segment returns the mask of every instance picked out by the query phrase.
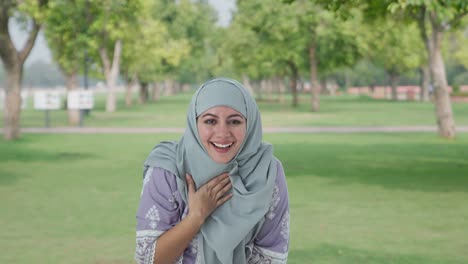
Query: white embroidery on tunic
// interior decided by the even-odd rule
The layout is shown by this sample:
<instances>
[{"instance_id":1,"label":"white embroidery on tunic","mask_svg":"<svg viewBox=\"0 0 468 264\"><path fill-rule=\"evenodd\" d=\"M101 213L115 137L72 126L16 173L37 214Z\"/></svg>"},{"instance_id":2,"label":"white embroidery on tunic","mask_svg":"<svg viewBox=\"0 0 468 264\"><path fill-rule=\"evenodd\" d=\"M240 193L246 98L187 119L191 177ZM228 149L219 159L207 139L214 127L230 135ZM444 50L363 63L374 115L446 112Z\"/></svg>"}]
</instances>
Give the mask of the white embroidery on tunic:
<instances>
[{"instance_id":1,"label":"white embroidery on tunic","mask_svg":"<svg viewBox=\"0 0 468 264\"><path fill-rule=\"evenodd\" d=\"M287 252L288 250L289 239L290 231L290 218L289 211L290 210L286 211L281 222L281 229L280 233L287 243L285 244L283 248L284 252Z\"/></svg>"},{"instance_id":2,"label":"white embroidery on tunic","mask_svg":"<svg viewBox=\"0 0 468 264\"><path fill-rule=\"evenodd\" d=\"M276 216L275 212L274 212L280 201L279 190L279 189L278 185L275 185L273 192L273 194L269 209L269 210L266 216L267 216L268 219L271 220Z\"/></svg>"},{"instance_id":3,"label":"white embroidery on tunic","mask_svg":"<svg viewBox=\"0 0 468 264\"><path fill-rule=\"evenodd\" d=\"M149 167L146 173L145 174L143 181L143 185L142 188L140 197L141 196L142 196L146 185L150 180L153 170L153 167Z\"/></svg>"},{"instance_id":4,"label":"white embroidery on tunic","mask_svg":"<svg viewBox=\"0 0 468 264\"><path fill-rule=\"evenodd\" d=\"M192 255L196 256L195 255L197 254L198 250L198 244L197 237L195 236L190 243L190 247Z\"/></svg>"},{"instance_id":5,"label":"white embroidery on tunic","mask_svg":"<svg viewBox=\"0 0 468 264\"><path fill-rule=\"evenodd\" d=\"M177 191L175 192L173 192L171 196L168 200L172 205L173 207L173 209L177 209L178 205L176 197L177 193Z\"/></svg>"},{"instance_id":6,"label":"white embroidery on tunic","mask_svg":"<svg viewBox=\"0 0 468 264\"><path fill-rule=\"evenodd\" d=\"M145 214L145 218L149 220L150 222L149 224L152 229L156 229L157 225L160 220L159 212L155 205L153 205L148 211L146 215Z\"/></svg>"},{"instance_id":7,"label":"white embroidery on tunic","mask_svg":"<svg viewBox=\"0 0 468 264\"><path fill-rule=\"evenodd\" d=\"M164 232L153 230L145 230L141 231L136 231L136 241L135 260L140 264L149 264L154 262L154 256L156 248L156 244L157 238Z\"/></svg>"},{"instance_id":8,"label":"white embroidery on tunic","mask_svg":"<svg viewBox=\"0 0 468 264\"><path fill-rule=\"evenodd\" d=\"M198 233L192 240L189 246L190 249L190 253L195 257L195 263L193 264L201 264L201 254L197 254L199 253L198 246L199 239L198 238Z\"/></svg>"},{"instance_id":9,"label":"white embroidery on tunic","mask_svg":"<svg viewBox=\"0 0 468 264\"><path fill-rule=\"evenodd\" d=\"M253 243L251 243L246 246L246 253L247 263L250 264L270 264L272 263L272 259L268 256L266 256L260 253L257 248Z\"/></svg>"},{"instance_id":10,"label":"white embroidery on tunic","mask_svg":"<svg viewBox=\"0 0 468 264\"><path fill-rule=\"evenodd\" d=\"M249 243L246 247L245 252L246 252L247 264L286 264L287 262L288 253L280 253L268 250L257 246L253 243Z\"/></svg>"}]
</instances>

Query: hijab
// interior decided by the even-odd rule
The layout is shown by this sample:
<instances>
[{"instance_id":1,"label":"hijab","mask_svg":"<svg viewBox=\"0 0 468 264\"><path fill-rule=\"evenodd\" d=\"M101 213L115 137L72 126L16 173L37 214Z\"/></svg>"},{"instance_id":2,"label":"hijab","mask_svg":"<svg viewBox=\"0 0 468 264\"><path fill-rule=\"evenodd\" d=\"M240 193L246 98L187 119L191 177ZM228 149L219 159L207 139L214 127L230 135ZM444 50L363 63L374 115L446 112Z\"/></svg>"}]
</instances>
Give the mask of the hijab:
<instances>
[{"instance_id":1,"label":"hijab","mask_svg":"<svg viewBox=\"0 0 468 264\"><path fill-rule=\"evenodd\" d=\"M202 254L202 262L211 264L216 263L229 264L246 263L245 246L254 239L262 224L270 203L277 173L277 161L272 152L272 145L262 142L262 130L260 113L254 99L240 83L232 79L226 78L215 78L204 83L193 96L187 111L187 128L179 141L165 141L155 146L144 164L146 168L150 167L159 167L167 170L176 175L177 186L183 200L188 206L188 190L185 178L186 173L192 174L197 189L213 178L228 171L232 186L233 197L214 211L206 220L200 230L201 237L198 241L198 254ZM238 152L232 160L225 164L218 163L212 160L205 149L199 137L197 126L197 117L205 111L215 106L228 106L242 114L246 119L247 125L244 140Z\"/></svg>"}]
</instances>

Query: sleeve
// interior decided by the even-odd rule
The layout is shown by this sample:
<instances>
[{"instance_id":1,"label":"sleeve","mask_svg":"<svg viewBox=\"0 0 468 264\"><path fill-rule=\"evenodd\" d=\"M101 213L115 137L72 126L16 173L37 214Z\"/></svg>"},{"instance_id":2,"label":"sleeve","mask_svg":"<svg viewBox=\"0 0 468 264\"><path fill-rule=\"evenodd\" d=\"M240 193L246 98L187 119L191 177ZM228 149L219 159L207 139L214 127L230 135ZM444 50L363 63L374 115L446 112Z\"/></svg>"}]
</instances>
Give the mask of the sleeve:
<instances>
[{"instance_id":1,"label":"sleeve","mask_svg":"<svg viewBox=\"0 0 468 264\"><path fill-rule=\"evenodd\" d=\"M289 205L287 185L283 168L280 162L278 160L278 172L273 194L269 210L265 216L265 221L253 243L247 246L247 254L248 264L266 263L279 264L287 263L289 248L289 225L290 221L289 214Z\"/></svg>"},{"instance_id":2,"label":"sleeve","mask_svg":"<svg viewBox=\"0 0 468 264\"><path fill-rule=\"evenodd\" d=\"M157 239L166 231L170 229L179 222L182 209L179 202L180 198L177 188L175 175L166 170L159 168L149 167L145 173L139 206L136 217L137 221L136 230L136 241L135 260L141 264L153 263L154 259L154 254L156 250Z\"/></svg>"}]
</instances>

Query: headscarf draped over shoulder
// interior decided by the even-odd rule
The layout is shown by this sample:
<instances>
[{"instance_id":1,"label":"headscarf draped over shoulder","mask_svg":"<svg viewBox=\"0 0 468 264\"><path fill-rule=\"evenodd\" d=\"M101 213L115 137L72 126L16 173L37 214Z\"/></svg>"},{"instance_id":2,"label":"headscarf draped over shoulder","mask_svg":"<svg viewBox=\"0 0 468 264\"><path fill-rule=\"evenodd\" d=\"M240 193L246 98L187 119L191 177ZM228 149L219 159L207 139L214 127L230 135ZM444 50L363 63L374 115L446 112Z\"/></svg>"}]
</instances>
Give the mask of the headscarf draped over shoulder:
<instances>
[{"instance_id":1,"label":"headscarf draped over shoulder","mask_svg":"<svg viewBox=\"0 0 468 264\"><path fill-rule=\"evenodd\" d=\"M277 173L277 161L272 154L272 145L262 142L262 130L260 114L254 99L240 83L228 78L215 78L204 83L193 96L187 112L187 128L179 141L166 141L156 145L145 162L145 168L152 167L159 167L167 170L176 175L178 190L187 205L188 194L185 178L185 173L191 174L198 188L221 173L228 172L233 188L233 197L224 204L219 207L207 218L200 231L201 235L198 241L198 254L202 254L203 263L237 264L246 262L245 247L254 237L263 223L263 219L269 208ZM246 135L237 155L227 164L216 163L209 157L199 137L196 123L198 115L215 106L228 106L241 113L247 120Z\"/></svg>"}]
</instances>

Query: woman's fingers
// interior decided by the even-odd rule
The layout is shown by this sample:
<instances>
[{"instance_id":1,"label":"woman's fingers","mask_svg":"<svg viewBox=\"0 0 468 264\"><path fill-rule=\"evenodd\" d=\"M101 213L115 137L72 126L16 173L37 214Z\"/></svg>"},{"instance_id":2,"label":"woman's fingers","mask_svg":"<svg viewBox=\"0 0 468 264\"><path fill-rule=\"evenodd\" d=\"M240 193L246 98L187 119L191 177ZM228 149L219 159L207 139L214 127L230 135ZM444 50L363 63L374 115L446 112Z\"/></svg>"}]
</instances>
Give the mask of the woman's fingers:
<instances>
[{"instance_id":1,"label":"woman's fingers","mask_svg":"<svg viewBox=\"0 0 468 264\"><path fill-rule=\"evenodd\" d=\"M210 199L213 206L217 207L226 201L225 199L228 195L225 194L232 188L232 185L228 173L224 173L214 178L197 190L195 189L195 185L193 179L190 174L186 174L189 192L190 195L195 195L199 197L205 197L207 203ZM223 199L221 203L219 202Z\"/></svg>"},{"instance_id":2,"label":"woman's fingers","mask_svg":"<svg viewBox=\"0 0 468 264\"><path fill-rule=\"evenodd\" d=\"M211 192L212 194L217 196L220 191L227 185L230 184L230 180L229 177L226 177L226 178L222 180L211 189Z\"/></svg>"},{"instance_id":3,"label":"woman's fingers","mask_svg":"<svg viewBox=\"0 0 468 264\"><path fill-rule=\"evenodd\" d=\"M228 194L224 196L220 199L217 201L216 206L217 207L218 207L223 204L227 201L232 198L233 194L231 193Z\"/></svg>"},{"instance_id":4,"label":"woman's fingers","mask_svg":"<svg viewBox=\"0 0 468 264\"><path fill-rule=\"evenodd\" d=\"M228 182L224 185L223 186L216 194L216 199L220 199L221 197L225 196L228 191L231 190L232 186L231 182L230 181Z\"/></svg>"},{"instance_id":5,"label":"woman's fingers","mask_svg":"<svg viewBox=\"0 0 468 264\"><path fill-rule=\"evenodd\" d=\"M206 184L206 188L211 191L215 186L225 179L228 178L229 174L228 173L224 173L212 179L207 183Z\"/></svg>"},{"instance_id":6,"label":"woman's fingers","mask_svg":"<svg viewBox=\"0 0 468 264\"><path fill-rule=\"evenodd\" d=\"M190 174L186 173L186 179L188 187L189 197L189 211L193 213L197 216L205 219L218 207L227 201L232 197L232 194L228 193L232 186L228 173L222 174L216 177L197 189L196 188L194 181Z\"/></svg>"}]
</instances>

